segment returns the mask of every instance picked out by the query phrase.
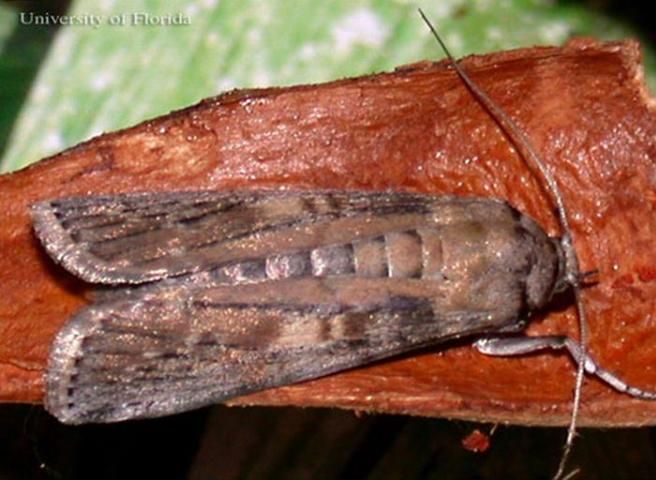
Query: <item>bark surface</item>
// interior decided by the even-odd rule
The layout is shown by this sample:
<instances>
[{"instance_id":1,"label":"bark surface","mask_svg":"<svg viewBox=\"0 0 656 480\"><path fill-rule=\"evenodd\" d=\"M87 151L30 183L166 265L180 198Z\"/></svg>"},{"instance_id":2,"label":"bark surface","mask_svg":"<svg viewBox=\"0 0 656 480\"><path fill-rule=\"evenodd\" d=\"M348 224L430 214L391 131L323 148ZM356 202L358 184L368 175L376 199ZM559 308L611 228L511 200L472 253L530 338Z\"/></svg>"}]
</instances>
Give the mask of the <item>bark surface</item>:
<instances>
[{"instance_id":1,"label":"bark surface","mask_svg":"<svg viewBox=\"0 0 656 480\"><path fill-rule=\"evenodd\" d=\"M560 233L549 197L490 117L472 97L446 63L425 63L400 67L393 72L309 86L231 92L125 130L100 136L15 173L0 176L0 285L0 402L39 402L43 395L43 374L51 341L60 327L88 301L89 286L51 262L32 235L28 207L38 200L72 195L164 190L261 188L395 190L503 198L538 221L552 236ZM656 249L652 243L656 235L656 118L653 101L643 83L639 45L634 42L603 43L579 39L562 48L531 48L467 58L461 64L492 98L520 124L555 175L568 204L582 271L599 269L599 283L584 292L590 327L590 351L602 365L638 387L656 389ZM483 357L463 342L317 380L261 393L233 401L239 404L334 406L361 410L529 424L564 425L570 413L575 366L564 353L506 359ZM656 424L656 402L642 402L617 393L596 381L585 382L581 423L594 426ZM562 333L578 335L571 295L561 297L533 319L529 334Z\"/></svg>"}]
</instances>

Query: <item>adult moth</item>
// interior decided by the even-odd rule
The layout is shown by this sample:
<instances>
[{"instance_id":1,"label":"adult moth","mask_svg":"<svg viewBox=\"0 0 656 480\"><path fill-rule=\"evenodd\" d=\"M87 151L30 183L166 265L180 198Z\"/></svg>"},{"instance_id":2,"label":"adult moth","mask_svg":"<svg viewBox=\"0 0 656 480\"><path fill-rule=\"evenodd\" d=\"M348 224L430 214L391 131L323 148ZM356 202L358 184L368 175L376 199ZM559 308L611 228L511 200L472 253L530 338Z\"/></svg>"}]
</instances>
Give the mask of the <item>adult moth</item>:
<instances>
[{"instance_id":1,"label":"adult moth","mask_svg":"<svg viewBox=\"0 0 656 480\"><path fill-rule=\"evenodd\" d=\"M558 241L548 237L536 223L502 201L471 198L437 197L399 193L315 192L283 193L261 192L183 192L71 198L40 203L33 208L35 232L52 258L85 281L112 285L94 304L77 314L59 333L52 347L47 376L46 408L65 423L104 422L171 414L258 390L317 377L438 342L469 335L522 330L530 312L547 304L553 294L564 286L564 254Z\"/></svg>"}]
</instances>

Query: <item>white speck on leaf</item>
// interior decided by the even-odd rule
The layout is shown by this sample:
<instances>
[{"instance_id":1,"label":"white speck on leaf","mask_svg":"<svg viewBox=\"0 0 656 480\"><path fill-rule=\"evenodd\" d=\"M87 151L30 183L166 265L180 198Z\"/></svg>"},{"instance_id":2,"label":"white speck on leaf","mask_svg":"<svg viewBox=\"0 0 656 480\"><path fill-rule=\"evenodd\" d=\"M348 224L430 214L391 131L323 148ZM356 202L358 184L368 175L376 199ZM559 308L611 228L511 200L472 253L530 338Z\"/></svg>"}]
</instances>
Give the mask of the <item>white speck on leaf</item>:
<instances>
[{"instance_id":1,"label":"white speck on leaf","mask_svg":"<svg viewBox=\"0 0 656 480\"><path fill-rule=\"evenodd\" d=\"M491 26L486 29L486 35L489 40L491 40L498 41L503 39L503 31L497 26Z\"/></svg>"},{"instance_id":2,"label":"white speck on leaf","mask_svg":"<svg viewBox=\"0 0 656 480\"><path fill-rule=\"evenodd\" d=\"M379 17L379 16L369 9L363 8L355 10L349 14L337 21L333 28L332 33L334 38L336 51L339 53L347 53L355 46L360 45L377 47L383 44L389 33L388 28Z\"/></svg>"},{"instance_id":3,"label":"white speck on leaf","mask_svg":"<svg viewBox=\"0 0 656 480\"><path fill-rule=\"evenodd\" d=\"M199 8L198 4L194 3L190 3L185 7L184 12L187 16L192 17L199 13Z\"/></svg>"},{"instance_id":4,"label":"white speck on leaf","mask_svg":"<svg viewBox=\"0 0 656 480\"><path fill-rule=\"evenodd\" d=\"M545 39L545 41L551 44L559 44L566 40L568 36L570 31L569 26L566 22L552 22L554 23L547 24L540 27L541 32L541 36Z\"/></svg>"},{"instance_id":5,"label":"white speck on leaf","mask_svg":"<svg viewBox=\"0 0 656 480\"><path fill-rule=\"evenodd\" d=\"M315 43L306 43L301 47L298 55L299 59L305 61L314 59L317 55L318 49Z\"/></svg>"},{"instance_id":6,"label":"white speck on leaf","mask_svg":"<svg viewBox=\"0 0 656 480\"><path fill-rule=\"evenodd\" d=\"M112 73L105 71L101 71L94 75L91 79L90 86L92 90L96 91L100 91L105 90L108 85L112 82L113 78Z\"/></svg>"},{"instance_id":7,"label":"white speck on leaf","mask_svg":"<svg viewBox=\"0 0 656 480\"><path fill-rule=\"evenodd\" d=\"M201 0L200 3L203 9L213 9L218 5L219 1L217 0Z\"/></svg>"},{"instance_id":8,"label":"white speck on leaf","mask_svg":"<svg viewBox=\"0 0 656 480\"><path fill-rule=\"evenodd\" d=\"M52 152L61 150L64 146L64 142L60 132L56 131L52 131L47 133L44 137L43 142L43 146L46 151Z\"/></svg>"},{"instance_id":9,"label":"white speck on leaf","mask_svg":"<svg viewBox=\"0 0 656 480\"><path fill-rule=\"evenodd\" d=\"M270 73L266 69L258 68L253 74L254 85L260 87L264 87L270 85L271 79Z\"/></svg>"},{"instance_id":10,"label":"white speck on leaf","mask_svg":"<svg viewBox=\"0 0 656 480\"><path fill-rule=\"evenodd\" d=\"M462 6L463 2L460 0L452 1L442 0L431 5L430 17L437 20L446 18L451 17L454 11Z\"/></svg>"},{"instance_id":11,"label":"white speck on leaf","mask_svg":"<svg viewBox=\"0 0 656 480\"><path fill-rule=\"evenodd\" d=\"M222 77L218 79L216 83L216 87L215 87L218 92L222 92L230 90L236 88L237 84L234 79L233 79L229 77Z\"/></svg>"},{"instance_id":12,"label":"white speck on leaf","mask_svg":"<svg viewBox=\"0 0 656 480\"><path fill-rule=\"evenodd\" d=\"M464 50L464 46L465 42L461 34L456 32L451 33L447 34L446 39L448 46L449 44L449 49L453 52L460 52Z\"/></svg>"},{"instance_id":13,"label":"white speck on leaf","mask_svg":"<svg viewBox=\"0 0 656 480\"><path fill-rule=\"evenodd\" d=\"M90 132L90 133L89 137L92 138L100 135L107 131L107 128L101 125L95 125Z\"/></svg>"},{"instance_id":14,"label":"white speck on leaf","mask_svg":"<svg viewBox=\"0 0 656 480\"><path fill-rule=\"evenodd\" d=\"M106 12L107 12L111 11L115 3L115 0L101 0L100 3L100 9Z\"/></svg>"}]
</instances>

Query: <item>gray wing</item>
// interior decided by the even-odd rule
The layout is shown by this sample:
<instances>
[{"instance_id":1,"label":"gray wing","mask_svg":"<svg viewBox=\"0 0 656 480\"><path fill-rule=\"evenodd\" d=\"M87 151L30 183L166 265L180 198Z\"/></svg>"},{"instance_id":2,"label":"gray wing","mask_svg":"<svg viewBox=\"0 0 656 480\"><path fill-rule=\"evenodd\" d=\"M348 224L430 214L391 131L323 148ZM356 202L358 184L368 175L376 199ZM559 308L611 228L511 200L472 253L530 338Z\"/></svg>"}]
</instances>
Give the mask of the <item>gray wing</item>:
<instances>
[{"instance_id":1,"label":"gray wing","mask_svg":"<svg viewBox=\"0 0 656 480\"><path fill-rule=\"evenodd\" d=\"M120 299L93 305L80 312L58 334L52 348L46 382L46 408L64 423L109 422L177 413L259 390L314 378L452 338L484 332L494 328L489 324L492 317L499 322L499 312L461 311L424 296L407 296L405 291L417 289L412 280L385 281L336 278L279 281L275 285L257 284L235 287L225 286L203 289L165 285Z\"/></svg>"},{"instance_id":2,"label":"gray wing","mask_svg":"<svg viewBox=\"0 0 656 480\"><path fill-rule=\"evenodd\" d=\"M52 258L80 278L93 283L143 283L182 274L206 270L218 265L290 251L313 248L326 244L338 244L395 231L415 228L425 223L425 216L440 205L455 207L461 217L476 213L476 205L481 205L488 217L490 212L507 213L507 206L499 202L397 193L323 192L275 192L267 191L219 193L221 192L173 192L77 197L44 201L33 206L32 213L35 233Z\"/></svg>"},{"instance_id":3,"label":"gray wing","mask_svg":"<svg viewBox=\"0 0 656 480\"><path fill-rule=\"evenodd\" d=\"M210 192L173 192L77 197L41 202L32 207L34 230L51 257L80 278L93 283L140 283L206 269L227 261L237 261L254 256L259 257L276 252L281 246L278 240L283 234L291 248L302 248L316 244L318 238L325 238L335 243L351 229L354 215L372 217L385 213L419 212L425 209L426 197L407 195L320 193L289 194L263 191L230 193Z\"/></svg>"}]
</instances>

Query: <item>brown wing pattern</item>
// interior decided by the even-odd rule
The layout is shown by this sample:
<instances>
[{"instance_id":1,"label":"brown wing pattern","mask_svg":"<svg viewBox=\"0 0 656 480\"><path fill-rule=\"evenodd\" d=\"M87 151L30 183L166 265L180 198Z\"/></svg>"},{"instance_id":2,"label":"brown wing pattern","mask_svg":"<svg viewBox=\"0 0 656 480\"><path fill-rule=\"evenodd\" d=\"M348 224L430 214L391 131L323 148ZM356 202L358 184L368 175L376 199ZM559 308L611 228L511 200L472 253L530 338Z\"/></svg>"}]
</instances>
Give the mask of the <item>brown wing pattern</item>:
<instances>
[{"instance_id":1,"label":"brown wing pattern","mask_svg":"<svg viewBox=\"0 0 656 480\"><path fill-rule=\"evenodd\" d=\"M108 422L171 414L214 403L247 393L318 377L452 338L494 330L497 324L508 323L509 318L501 318L502 312L446 310L443 305L428 298L403 296L412 280L405 280L376 296L369 304L339 303L339 291L332 297L324 292L321 304L310 296L307 304L285 303L288 289L308 289L299 280L272 286L280 302L226 303L225 292L211 289L202 290L165 288L134 300L121 300L94 305L81 312L60 331L53 345L48 369L46 408L65 423ZM316 279L317 288L331 288L330 279ZM254 299L258 289L249 295ZM344 291L354 286L346 284Z\"/></svg>"},{"instance_id":2,"label":"brown wing pattern","mask_svg":"<svg viewBox=\"0 0 656 480\"><path fill-rule=\"evenodd\" d=\"M427 221L439 222L462 221L469 215L491 217L507 217L512 210L507 204L492 200L396 193L329 192L170 192L65 198L37 203L32 209L35 233L53 259L80 278L93 283L143 283L168 277L208 269L221 263L280 253L280 249L292 250L346 242L392 231L401 231L425 225Z\"/></svg>"}]
</instances>

